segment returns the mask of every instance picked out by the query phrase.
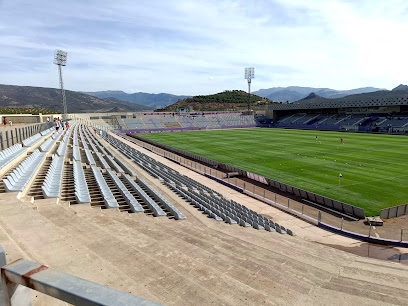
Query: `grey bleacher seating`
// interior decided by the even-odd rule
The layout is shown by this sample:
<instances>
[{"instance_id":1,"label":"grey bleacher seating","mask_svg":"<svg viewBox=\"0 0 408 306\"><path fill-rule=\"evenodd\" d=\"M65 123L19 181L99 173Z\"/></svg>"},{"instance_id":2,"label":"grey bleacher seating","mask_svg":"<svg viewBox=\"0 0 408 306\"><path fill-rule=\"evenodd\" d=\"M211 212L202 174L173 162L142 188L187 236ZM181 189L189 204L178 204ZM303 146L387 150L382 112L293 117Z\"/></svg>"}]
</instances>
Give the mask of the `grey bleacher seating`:
<instances>
[{"instance_id":1,"label":"grey bleacher seating","mask_svg":"<svg viewBox=\"0 0 408 306\"><path fill-rule=\"evenodd\" d=\"M121 194L125 199L126 203L129 205L132 212L143 212L144 210L142 206L134 197L129 191L119 178L117 176L114 172L108 170L108 173L110 177L111 177L115 184L118 188Z\"/></svg>"},{"instance_id":2,"label":"grey bleacher seating","mask_svg":"<svg viewBox=\"0 0 408 306\"><path fill-rule=\"evenodd\" d=\"M147 128L150 129L160 129L165 128L165 127L161 121L158 118L154 117L148 117L144 118L143 117L143 122L144 121Z\"/></svg>"},{"instance_id":3,"label":"grey bleacher seating","mask_svg":"<svg viewBox=\"0 0 408 306\"><path fill-rule=\"evenodd\" d=\"M65 156L67 150L69 139L70 136L74 128L74 125L73 125L71 126L70 126L63 138L57 150L57 155L61 157L61 156ZM73 124L75 124L74 122Z\"/></svg>"},{"instance_id":4,"label":"grey bleacher seating","mask_svg":"<svg viewBox=\"0 0 408 306\"><path fill-rule=\"evenodd\" d=\"M408 117L402 116L394 116L393 118L389 118L383 117L378 118L375 122L377 126L379 126L386 127L390 125L393 127L400 127L405 126L408 122Z\"/></svg>"},{"instance_id":5,"label":"grey bleacher seating","mask_svg":"<svg viewBox=\"0 0 408 306\"><path fill-rule=\"evenodd\" d=\"M78 139L78 129L79 125L76 125L74 129L73 136L73 145L75 146L79 146Z\"/></svg>"},{"instance_id":6,"label":"grey bleacher seating","mask_svg":"<svg viewBox=\"0 0 408 306\"><path fill-rule=\"evenodd\" d=\"M206 115L207 119L213 123L211 124L215 127L222 127L226 125L226 123L222 118L222 116L216 115Z\"/></svg>"},{"instance_id":7,"label":"grey bleacher seating","mask_svg":"<svg viewBox=\"0 0 408 306\"><path fill-rule=\"evenodd\" d=\"M95 166L91 166L91 167L99 189L103 196L105 207L109 209L110 208L118 208L119 206L116 200L99 169Z\"/></svg>"},{"instance_id":8,"label":"grey bleacher seating","mask_svg":"<svg viewBox=\"0 0 408 306\"><path fill-rule=\"evenodd\" d=\"M121 160L116 157L114 159L117 163L118 164L119 164L124 171L126 173L130 175L131 176L136 177L137 175L128 165Z\"/></svg>"},{"instance_id":9,"label":"grey bleacher seating","mask_svg":"<svg viewBox=\"0 0 408 306\"><path fill-rule=\"evenodd\" d=\"M58 132L56 132L42 144L41 143L40 150L42 152L46 152L50 151L53 146L57 141L60 136L62 135L63 131L61 128Z\"/></svg>"},{"instance_id":10,"label":"grey bleacher seating","mask_svg":"<svg viewBox=\"0 0 408 306\"><path fill-rule=\"evenodd\" d=\"M354 114L356 115L351 115L347 117L342 120L339 120L339 121L334 124L336 125L342 125L340 126L347 125L353 125L363 120L365 117L364 115Z\"/></svg>"},{"instance_id":11,"label":"grey bleacher seating","mask_svg":"<svg viewBox=\"0 0 408 306\"><path fill-rule=\"evenodd\" d=\"M73 166L74 181L75 189L75 195L77 203L89 203L91 202L91 198L89 192L88 187L82 165L80 162L73 161Z\"/></svg>"},{"instance_id":12,"label":"grey bleacher seating","mask_svg":"<svg viewBox=\"0 0 408 306\"><path fill-rule=\"evenodd\" d=\"M106 169L110 169L110 165L108 164L104 158L101 153L97 152L96 153L98 159L101 163L103 168Z\"/></svg>"},{"instance_id":13,"label":"grey bleacher seating","mask_svg":"<svg viewBox=\"0 0 408 306\"><path fill-rule=\"evenodd\" d=\"M197 123L193 122L190 118L189 116L180 116L177 118L179 123L185 128L193 127L197 127L198 126Z\"/></svg>"},{"instance_id":14,"label":"grey bleacher seating","mask_svg":"<svg viewBox=\"0 0 408 306\"><path fill-rule=\"evenodd\" d=\"M229 114L227 115L223 115L224 120L226 121L229 126L240 126L244 124L241 122L238 114Z\"/></svg>"},{"instance_id":15,"label":"grey bleacher seating","mask_svg":"<svg viewBox=\"0 0 408 306\"><path fill-rule=\"evenodd\" d=\"M136 163L153 176L162 180L164 184L177 193L197 208L201 210L210 217L218 221L224 221L230 224L238 224L245 227L251 226L259 230L264 229L271 232L275 231L282 234L287 233L291 235L295 235L292 231L288 230L269 219L261 215L234 201L225 199L222 195L208 187L186 176L142 153L104 132L103 137L110 143L127 156L133 159ZM124 175L125 179L130 183L137 186L129 176Z\"/></svg>"},{"instance_id":16,"label":"grey bleacher seating","mask_svg":"<svg viewBox=\"0 0 408 306\"><path fill-rule=\"evenodd\" d=\"M138 183L145 187L146 189L150 191L151 195L152 193L156 199L157 200L168 210L169 210L172 215L178 220L183 220L187 218L176 208L169 202L163 197L154 189L148 184L144 181L140 179L137 179Z\"/></svg>"},{"instance_id":17,"label":"grey bleacher seating","mask_svg":"<svg viewBox=\"0 0 408 306\"><path fill-rule=\"evenodd\" d=\"M124 171L116 162L113 157L112 157L108 155L105 156L108 163L115 171L119 173L123 173Z\"/></svg>"},{"instance_id":18,"label":"grey bleacher seating","mask_svg":"<svg viewBox=\"0 0 408 306\"><path fill-rule=\"evenodd\" d=\"M89 164L91 165L95 165L96 163L92 155L92 154L88 148L86 148L84 149L85 153L85 154Z\"/></svg>"},{"instance_id":19,"label":"grey bleacher seating","mask_svg":"<svg viewBox=\"0 0 408 306\"><path fill-rule=\"evenodd\" d=\"M16 158L27 150L26 148L22 148L24 147L20 144L15 144L15 145L0 152L0 169L1 169L5 166L10 163Z\"/></svg>"},{"instance_id":20,"label":"grey bleacher seating","mask_svg":"<svg viewBox=\"0 0 408 306\"><path fill-rule=\"evenodd\" d=\"M145 127L142 119L140 118L125 118L127 119L123 119L125 125L121 127L124 129L135 130L139 129L143 129L147 128Z\"/></svg>"},{"instance_id":21,"label":"grey bleacher seating","mask_svg":"<svg viewBox=\"0 0 408 306\"><path fill-rule=\"evenodd\" d=\"M58 157L54 154L53 160L48 170L47 174L43 183L42 188L43 194L45 198L52 198L59 197L60 195L62 180L64 161L64 157Z\"/></svg>"},{"instance_id":22,"label":"grey bleacher seating","mask_svg":"<svg viewBox=\"0 0 408 306\"><path fill-rule=\"evenodd\" d=\"M80 153L79 146L75 145L73 147L73 160L77 161L81 161L81 157Z\"/></svg>"},{"instance_id":23,"label":"grey bleacher seating","mask_svg":"<svg viewBox=\"0 0 408 306\"><path fill-rule=\"evenodd\" d=\"M162 210L160 206L155 203L143 190L143 189L134 182L131 177L125 174L123 176L125 179L131 186L139 195L142 199L149 207L152 211L154 216L158 217L161 216L166 216L166 213Z\"/></svg>"},{"instance_id":24,"label":"grey bleacher seating","mask_svg":"<svg viewBox=\"0 0 408 306\"><path fill-rule=\"evenodd\" d=\"M241 122L243 122L244 125L252 126L257 124L257 122L255 120L254 115L240 115L239 118Z\"/></svg>"},{"instance_id":25,"label":"grey bleacher seating","mask_svg":"<svg viewBox=\"0 0 408 306\"><path fill-rule=\"evenodd\" d=\"M3 179L4 184L6 192L20 191L24 190L27 185L34 174L45 158L46 154L42 153L37 149L20 164L13 172L8 175L6 179Z\"/></svg>"},{"instance_id":26,"label":"grey bleacher seating","mask_svg":"<svg viewBox=\"0 0 408 306\"><path fill-rule=\"evenodd\" d=\"M196 116L191 118L197 123L199 127L205 127L205 128L209 127L213 127L212 122L208 120L205 116Z\"/></svg>"},{"instance_id":27,"label":"grey bleacher seating","mask_svg":"<svg viewBox=\"0 0 408 306\"><path fill-rule=\"evenodd\" d=\"M46 136L48 135L55 130L54 128L50 128L46 130L41 132L40 133L41 136ZM60 130L62 130L61 128Z\"/></svg>"},{"instance_id":28,"label":"grey bleacher seating","mask_svg":"<svg viewBox=\"0 0 408 306\"><path fill-rule=\"evenodd\" d=\"M22 141L24 147L30 147L34 145L44 137L39 133L36 134Z\"/></svg>"}]
</instances>

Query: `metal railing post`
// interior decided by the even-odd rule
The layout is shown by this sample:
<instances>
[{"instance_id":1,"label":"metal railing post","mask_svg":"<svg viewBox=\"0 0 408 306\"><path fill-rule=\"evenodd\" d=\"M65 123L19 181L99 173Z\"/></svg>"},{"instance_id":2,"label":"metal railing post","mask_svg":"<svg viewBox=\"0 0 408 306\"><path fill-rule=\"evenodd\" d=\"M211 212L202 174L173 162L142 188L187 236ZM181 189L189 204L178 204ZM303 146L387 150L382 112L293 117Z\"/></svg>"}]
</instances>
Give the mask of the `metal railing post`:
<instances>
[{"instance_id":1,"label":"metal railing post","mask_svg":"<svg viewBox=\"0 0 408 306\"><path fill-rule=\"evenodd\" d=\"M401 228L400 242L401 241L402 243L403 237L403 228Z\"/></svg>"},{"instance_id":2,"label":"metal railing post","mask_svg":"<svg viewBox=\"0 0 408 306\"><path fill-rule=\"evenodd\" d=\"M344 219L344 217L342 217L341 227L341 231L343 231Z\"/></svg>"},{"instance_id":3,"label":"metal railing post","mask_svg":"<svg viewBox=\"0 0 408 306\"><path fill-rule=\"evenodd\" d=\"M304 213L304 204L302 204L302 216Z\"/></svg>"},{"instance_id":4,"label":"metal railing post","mask_svg":"<svg viewBox=\"0 0 408 306\"><path fill-rule=\"evenodd\" d=\"M4 145L3 132L0 132L0 140L1 150L4 150Z\"/></svg>"},{"instance_id":5,"label":"metal railing post","mask_svg":"<svg viewBox=\"0 0 408 306\"><path fill-rule=\"evenodd\" d=\"M14 135L13 130L10 130L11 142L12 145L14 145Z\"/></svg>"},{"instance_id":6,"label":"metal railing post","mask_svg":"<svg viewBox=\"0 0 408 306\"><path fill-rule=\"evenodd\" d=\"M5 265L6 265L6 257L5 252L1 245L0 246L0 268ZM3 291L4 290L3 287L2 283L3 283L2 279L0 279L0 305L2 306L4 305L5 297ZM2 278L1 276L0 274L0 278Z\"/></svg>"},{"instance_id":7,"label":"metal railing post","mask_svg":"<svg viewBox=\"0 0 408 306\"><path fill-rule=\"evenodd\" d=\"M322 215L321 216L321 212L319 209L318 216L318 222L321 223Z\"/></svg>"},{"instance_id":8,"label":"metal railing post","mask_svg":"<svg viewBox=\"0 0 408 306\"><path fill-rule=\"evenodd\" d=\"M369 228L369 232L368 237L371 237L371 231L372 225L370 224Z\"/></svg>"},{"instance_id":9,"label":"metal railing post","mask_svg":"<svg viewBox=\"0 0 408 306\"><path fill-rule=\"evenodd\" d=\"M9 142L9 134L7 129L5 132L7 146L8 149L10 147Z\"/></svg>"}]
</instances>

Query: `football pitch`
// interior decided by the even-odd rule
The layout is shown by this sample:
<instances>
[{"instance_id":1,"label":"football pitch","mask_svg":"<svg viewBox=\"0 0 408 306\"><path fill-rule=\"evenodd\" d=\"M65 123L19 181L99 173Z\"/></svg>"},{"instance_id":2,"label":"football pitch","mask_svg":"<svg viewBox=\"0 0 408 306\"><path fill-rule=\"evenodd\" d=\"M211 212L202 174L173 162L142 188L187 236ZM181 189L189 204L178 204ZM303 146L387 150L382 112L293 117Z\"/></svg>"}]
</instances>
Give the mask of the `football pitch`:
<instances>
[{"instance_id":1,"label":"football pitch","mask_svg":"<svg viewBox=\"0 0 408 306\"><path fill-rule=\"evenodd\" d=\"M184 150L224 163L306 190L357 206L364 208L367 216L378 215L382 208L408 203L408 137L393 135L381 135L315 131L257 128L253 129L219 130L166 133L138 134L143 137ZM339 140L342 136L344 140L344 144ZM342 175L340 183L338 177Z\"/></svg>"}]
</instances>

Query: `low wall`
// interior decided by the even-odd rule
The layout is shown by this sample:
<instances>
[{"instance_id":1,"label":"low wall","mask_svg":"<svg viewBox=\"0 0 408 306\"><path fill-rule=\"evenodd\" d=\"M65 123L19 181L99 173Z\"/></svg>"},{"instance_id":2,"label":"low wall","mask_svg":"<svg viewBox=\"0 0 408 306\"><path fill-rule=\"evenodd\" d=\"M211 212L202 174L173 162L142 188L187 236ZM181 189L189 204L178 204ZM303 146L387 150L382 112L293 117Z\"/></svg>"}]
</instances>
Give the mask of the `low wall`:
<instances>
[{"instance_id":1,"label":"low wall","mask_svg":"<svg viewBox=\"0 0 408 306\"><path fill-rule=\"evenodd\" d=\"M388 219L397 217L408 214L408 204L402 204L402 205L391 207L384 209L383 208L380 212L380 218L383 219Z\"/></svg>"},{"instance_id":2,"label":"low wall","mask_svg":"<svg viewBox=\"0 0 408 306\"><path fill-rule=\"evenodd\" d=\"M363 241L375 244L386 245L392 245L402 247L408 247L408 243L407 241L386 239L379 238L366 235L359 234L354 232L347 231L330 225L322 222L318 222L318 227L322 228L329 231L345 236L362 241Z\"/></svg>"},{"instance_id":3,"label":"low wall","mask_svg":"<svg viewBox=\"0 0 408 306\"><path fill-rule=\"evenodd\" d=\"M18 127L10 129L4 131L0 131L0 145L1 151L12 146L15 144L20 143L24 140L53 126L53 123L49 122L50 123L40 123L22 127Z\"/></svg>"},{"instance_id":4,"label":"low wall","mask_svg":"<svg viewBox=\"0 0 408 306\"><path fill-rule=\"evenodd\" d=\"M177 154L206 164L211 165L228 172L237 172L242 176L264 184L268 185L306 200L322 205L326 207L357 218L360 219L365 219L365 214L364 209L323 196L271 179L233 166L215 161L184 150L179 149L166 145L132 134L127 135L155 146Z\"/></svg>"},{"instance_id":5,"label":"low wall","mask_svg":"<svg viewBox=\"0 0 408 306\"><path fill-rule=\"evenodd\" d=\"M271 126L273 127L280 128L300 129L322 130L335 130L333 131L341 130L341 126L334 126L316 125L315 124L309 125L305 125L287 124L275 124Z\"/></svg>"}]
</instances>

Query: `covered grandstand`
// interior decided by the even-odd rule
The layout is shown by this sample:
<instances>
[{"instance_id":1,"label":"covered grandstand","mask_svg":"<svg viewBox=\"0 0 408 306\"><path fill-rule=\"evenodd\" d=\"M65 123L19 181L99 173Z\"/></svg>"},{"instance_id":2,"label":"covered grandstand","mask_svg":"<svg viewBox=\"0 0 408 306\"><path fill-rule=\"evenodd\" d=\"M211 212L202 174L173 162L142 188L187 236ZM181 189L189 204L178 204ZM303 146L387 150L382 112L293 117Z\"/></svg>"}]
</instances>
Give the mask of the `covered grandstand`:
<instances>
[{"instance_id":1,"label":"covered grandstand","mask_svg":"<svg viewBox=\"0 0 408 306\"><path fill-rule=\"evenodd\" d=\"M381 91L347 96L342 98L332 99L328 99L312 94L304 99L291 103L284 103L268 105L266 108L267 122L268 126L288 128L297 128L331 130L358 131L405 134L408 126L408 91L404 90L395 90L391 91Z\"/></svg>"}]
</instances>

